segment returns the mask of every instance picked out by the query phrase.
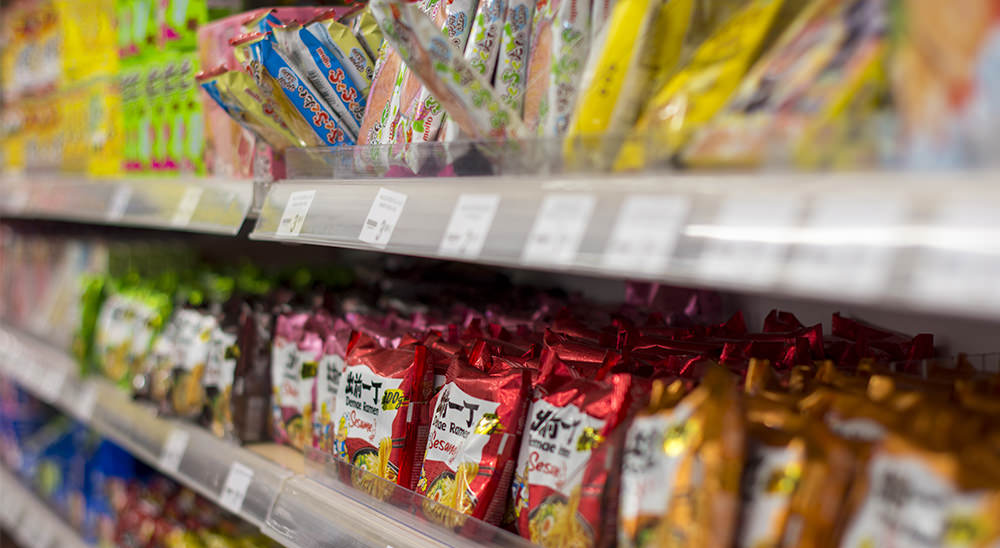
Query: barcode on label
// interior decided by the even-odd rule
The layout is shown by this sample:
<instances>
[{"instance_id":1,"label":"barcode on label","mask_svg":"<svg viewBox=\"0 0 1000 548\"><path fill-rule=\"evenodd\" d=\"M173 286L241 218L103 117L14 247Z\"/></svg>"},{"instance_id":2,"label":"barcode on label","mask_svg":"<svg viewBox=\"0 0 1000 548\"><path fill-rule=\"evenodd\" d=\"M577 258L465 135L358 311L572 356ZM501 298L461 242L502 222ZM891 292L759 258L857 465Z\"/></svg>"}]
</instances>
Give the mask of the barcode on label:
<instances>
[{"instance_id":1,"label":"barcode on label","mask_svg":"<svg viewBox=\"0 0 1000 548\"><path fill-rule=\"evenodd\" d=\"M188 432L179 428L174 428L169 433L163 447L159 462L162 469L168 472L176 472L178 469L188 444L189 436Z\"/></svg>"},{"instance_id":2,"label":"barcode on label","mask_svg":"<svg viewBox=\"0 0 1000 548\"><path fill-rule=\"evenodd\" d=\"M219 500L220 505L234 513L240 513L248 489L252 481L254 473L253 470L239 462L233 462L230 468L221 492Z\"/></svg>"},{"instance_id":3,"label":"barcode on label","mask_svg":"<svg viewBox=\"0 0 1000 548\"><path fill-rule=\"evenodd\" d=\"M472 259L478 257L481 253L500 202L500 196L495 194L461 194L454 208L448 225L439 246L439 254L443 256Z\"/></svg>"},{"instance_id":4,"label":"barcode on label","mask_svg":"<svg viewBox=\"0 0 1000 548\"><path fill-rule=\"evenodd\" d=\"M532 264L568 265L574 260L585 233L596 203L595 197L588 194L567 193L546 195L540 207L522 252L522 262Z\"/></svg>"},{"instance_id":5,"label":"barcode on label","mask_svg":"<svg viewBox=\"0 0 1000 548\"><path fill-rule=\"evenodd\" d=\"M679 236L679 230L690 206L686 198L649 195L628 196L623 203L603 256L602 263L604 267L612 270L631 271L647 274L656 274L665 270L671 253Z\"/></svg>"},{"instance_id":6,"label":"barcode on label","mask_svg":"<svg viewBox=\"0 0 1000 548\"><path fill-rule=\"evenodd\" d=\"M363 242L382 248L387 246L403 211L407 198L405 194L397 192L384 188L380 188L371 206L358 238Z\"/></svg>"},{"instance_id":7,"label":"barcode on label","mask_svg":"<svg viewBox=\"0 0 1000 548\"><path fill-rule=\"evenodd\" d=\"M287 201L276 231L276 236L298 236L303 228L308 212L315 197L316 191L314 190L292 192L289 196Z\"/></svg>"}]
</instances>

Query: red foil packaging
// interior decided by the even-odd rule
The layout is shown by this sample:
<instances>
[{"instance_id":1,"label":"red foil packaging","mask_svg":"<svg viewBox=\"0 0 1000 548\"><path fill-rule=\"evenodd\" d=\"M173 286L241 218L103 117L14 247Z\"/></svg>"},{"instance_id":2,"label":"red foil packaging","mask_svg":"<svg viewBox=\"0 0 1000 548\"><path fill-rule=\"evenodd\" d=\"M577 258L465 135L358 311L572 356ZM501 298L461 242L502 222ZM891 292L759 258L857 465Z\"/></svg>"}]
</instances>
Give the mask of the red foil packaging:
<instances>
[{"instance_id":1,"label":"red foil packaging","mask_svg":"<svg viewBox=\"0 0 1000 548\"><path fill-rule=\"evenodd\" d=\"M354 332L347 350L346 366L337 398L337 444L343 444L348 462L354 466L408 489L414 489L420 471L427 437L427 405L433 386L433 370L427 366L427 348L420 344L408 344L395 348L382 348L370 335ZM364 474L356 473L353 477L354 484L378 497L388 496L384 486Z\"/></svg>"},{"instance_id":2,"label":"red foil packaging","mask_svg":"<svg viewBox=\"0 0 1000 548\"><path fill-rule=\"evenodd\" d=\"M528 369L508 368L498 373L487 373L456 358L447 371L445 384L433 400L431 422L422 469L416 491L442 505L496 525L502 516L515 464L515 459L531 389L531 373ZM428 514L439 521L446 516L434 506L428 505Z\"/></svg>"},{"instance_id":3,"label":"red foil packaging","mask_svg":"<svg viewBox=\"0 0 1000 548\"><path fill-rule=\"evenodd\" d=\"M603 381L576 378L534 402L528 414L517 465L513 504L518 533L543 546L593 546L599 539L604 510L604 485L608 479L609 467L592 459L605 440L622 421L630 409L632 380L628 374L611 374Z\"/></svg>"}]
</instances>

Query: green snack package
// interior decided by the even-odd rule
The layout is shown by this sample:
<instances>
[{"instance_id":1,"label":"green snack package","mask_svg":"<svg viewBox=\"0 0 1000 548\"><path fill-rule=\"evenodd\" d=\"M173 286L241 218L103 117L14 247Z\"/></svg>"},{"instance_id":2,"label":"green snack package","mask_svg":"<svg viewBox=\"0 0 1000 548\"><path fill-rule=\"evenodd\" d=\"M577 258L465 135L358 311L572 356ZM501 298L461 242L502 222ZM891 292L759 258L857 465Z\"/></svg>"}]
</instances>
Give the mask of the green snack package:
<instances>
[{"instance_id":1,"label":"green snack package","mask_svg":"<svg viewBox=\"0 0 1000 548\"><path fill-rule=\"evenodd\" d=\"M80 321L72 343L72 352L79 364L81 376L89 375L95 368L93 357L97 319L105 298L105 288L106 278L102 275L86 274L81 280L82 288L80 310Z\"/></svg>"}]
</instances>

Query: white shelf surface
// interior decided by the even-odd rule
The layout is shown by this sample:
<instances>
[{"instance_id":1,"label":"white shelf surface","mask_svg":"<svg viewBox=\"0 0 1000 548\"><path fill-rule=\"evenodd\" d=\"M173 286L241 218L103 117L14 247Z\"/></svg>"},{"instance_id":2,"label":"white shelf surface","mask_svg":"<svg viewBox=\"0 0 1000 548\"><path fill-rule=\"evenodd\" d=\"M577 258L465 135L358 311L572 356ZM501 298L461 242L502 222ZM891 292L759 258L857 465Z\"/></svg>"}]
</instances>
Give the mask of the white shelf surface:
<instances>
[{"instance_id":1,"label":"white shelf surface","mask_svg":"<svg viewBox=\"0 0 1000 548\"><path fill-rule=\"evenodd\" d=\"M54 176L15 180L0 180L0 216L59 220L113 225L145 227L233 235L237 234L252 205L254 189L253 182L210 178L182 178L178 179L130 178L99 180Z\"/></svg>"},{"instance_id":2,"label":"white shelf surface","mask_svg":"<svg viewBox=\"0 0 1000 548\"><path fill-rule=\"evenodd\" d=\"M4 468L0 466L0 525L19 545L32 548L86 548L91 546L73 529L35 494L23 485L20 480Z\"/></svg>"},{"instance_id":3,"label":"white shelf surface","mask_svg":"<svg viewBox=\"0 0 1000 548\"><path fill-rule=\"evenodd\" d=\"M475 541L430 523L405 508L398 508L377 500L334 477L325 477L321 466L307 466L304 456L287 448L265 445L259 452L279 456L284 465L260 455L254 448L239 447L217 438L195 425L157 416L150 407L134 401L110 383L100 379L79 379L75 363L69 355L18 329L0 323L0 371L49 404L55 405L119 444L144 461L261 528L264 533L287 547L316 548L332 546L425 547L470 546L529 546L523 539L487 526L478 528Z\"/></svg>"},{"instance_id":4,"label":"white shelf surface","mask_svg":"<svg viewBox=\"0 0 1000 548\"><path fill-rule=\"evenodd\" d=\"M771 295L825 299L905 310L921 310L980 319L1000 319L1000 240L1000 171L968 173L924 173L647 175L591 177L545 176L367 180L363 181L287 180L273 184L262 206L252 238L370 250L526 268L639 279Z\"/></svg>"}]
</instances>

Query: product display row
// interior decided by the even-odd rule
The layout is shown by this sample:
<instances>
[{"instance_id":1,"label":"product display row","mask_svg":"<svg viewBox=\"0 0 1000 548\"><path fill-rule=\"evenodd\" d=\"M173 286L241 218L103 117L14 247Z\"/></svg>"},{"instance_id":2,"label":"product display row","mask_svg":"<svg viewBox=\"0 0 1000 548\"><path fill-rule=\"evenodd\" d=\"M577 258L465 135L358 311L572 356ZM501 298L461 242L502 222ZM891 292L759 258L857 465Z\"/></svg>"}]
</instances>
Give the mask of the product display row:
<instances>
[{"instance_id":1,"label":"product display row","mask_svg":"<svg viewBox=\"0 0 1000 548\"><path fill-rule=\"evenodd\" d=\"M740 311L724 319L721 301L715 293L631 284L624 304L611 306L531 288L512 288L500 277L455 276L426 266L371 274L343 267L268 272L249 266L202 267L190 248L135 245L109 247L108 269L87 275L79 297L80 323L73 347L87 373L102 375L165 414L195 421L219 437L244 443L269 439L305 451L309 460L323 462L331 481L351 486L387 507L403 506L461 534L495 523L543 546L668 545L676 538L690 545L862 546L922 542L929 546L992 546L1000 534L990 519L1000 505L1000 483L994 473L1000 447L995 401L1000 385L1000 370L979 371L963 358L936 362L932 335L907 336L834 313L828 333L821 324L804 325L786 311L767 314L760 332L750 332ZM4 290L19 292L24 279L16 270Z\"/></svg>"},{"instance_id":2,"label":"product display row","mask_svg":"<svg viewBox=\"0 0 1000 548\"><path fill-rule=\"evenodd\" d=\"M19 545L28 545L33 541L42 548L64 547L71 548L87 548L88 544L41 500L32 491L21 485L17 478L0 467L0 485L5 486L0 495L0 530L7 533L5 541L11 540ZM47 542L44 537L38 540L37 535L40 530L51 536Z\"/></svg>"},{"instance_id":3,"label":"product display row","mask_svg":"<svg viewBox=\"0 0 1000 548\"><path fill-rule=\"evenodd\" d=\"M201 547L275 547L254 528L230 515L192 491L159 474L110 441L103 439L82 425L52 411L5 380L0 379L4 396L0 430L0 453L6 470L4 479L13 482L12 490L19 484L28 486L77 533L77 545L84 541L91 545L123 548L130 547L196 548ZM27 537L25 545L49 548L59 541L60 525L36 523L16 526L15 531Z\"/></svg>"}]
</instances>

